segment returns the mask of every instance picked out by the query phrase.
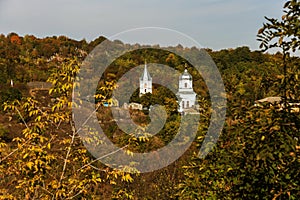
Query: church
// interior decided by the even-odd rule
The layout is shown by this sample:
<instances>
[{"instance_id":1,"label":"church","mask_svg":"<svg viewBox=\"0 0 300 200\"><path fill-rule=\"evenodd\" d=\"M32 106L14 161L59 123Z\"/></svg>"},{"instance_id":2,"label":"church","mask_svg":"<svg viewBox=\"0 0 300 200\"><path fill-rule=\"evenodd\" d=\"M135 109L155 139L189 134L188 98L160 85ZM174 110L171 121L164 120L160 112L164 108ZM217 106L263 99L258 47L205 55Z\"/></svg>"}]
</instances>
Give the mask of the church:
<instances>
[{"instance_id":1,"label":"church","mask_svg":"<svg viewBox=\"0 0 300 200\"><path fill-rule=\"evenodd\" d=\"M178 107L178 112L183 112L187 109L193 108L195 106L196 102L196 94L193 89L193 85L192 76L188 73L187 69L185 69L182 75L179 76L179 84L178 91L176 95L178 100L179 108ZM140 91L139 96L141 96L144 94L148 93L152 93L152 78L149 73L147 67L147 63L145 63L144 69L143 73L140 78Z\"/></svg>"},{"instance_id":2,"label":"church","mask_svg":"<svg viewBox=\"0 0 300 200\"><path fill-rule=\"evenodd\" d=\"M149 73L147 69L147 63L145 62L144 70L142 76L140 78L140 91L139 96L142 96L143 94L150 93L152 94L152 78Z\"/></svg>"}]
</instances>

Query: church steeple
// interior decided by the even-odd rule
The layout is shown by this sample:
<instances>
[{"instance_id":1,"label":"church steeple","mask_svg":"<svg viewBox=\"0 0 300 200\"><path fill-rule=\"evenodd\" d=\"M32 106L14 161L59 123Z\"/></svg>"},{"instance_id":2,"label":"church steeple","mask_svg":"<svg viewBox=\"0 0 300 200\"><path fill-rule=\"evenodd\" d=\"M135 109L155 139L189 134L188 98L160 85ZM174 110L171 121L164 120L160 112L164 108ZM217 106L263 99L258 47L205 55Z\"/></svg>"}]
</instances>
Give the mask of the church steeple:
<instances>
[{"instance_id":1,"label":"church steeple","mask_svg":"<svg viewBox=\"0 0 300 200\"><path fill-rule=\"evenodd\" d=\"M145 60L144 70L143 74L141 78L144 80L152 80L152 79L147 69L147 63Z\"/></svg>"},{"instance_id":2,"label":"church steeple","mask_svg":"<svg viewBox=\"0 0 300 200\"><path fill-rule=\"evenodd\" d=\"M142 76L140 78L140 96L147 93L152 93L152 78L149 73L147 67L147 63L145 60L144 70Z\"/></svg>"},{"instance_id":3,"label":"church steeple","mask_svg":"<svg viewBox=\"0 0 300 200\"><path fill-rule=\"evenodd\" d=\"M187 71L187 67L186 67L183 73L179 78L179 89L177 95L177 96L179 100L179 107L178 111L181 112L185 110L186 109L192 108L195 105L196 101L196 94L193 89L193 85L192 78L191 74Z\"/></svg>"}]
</instances>

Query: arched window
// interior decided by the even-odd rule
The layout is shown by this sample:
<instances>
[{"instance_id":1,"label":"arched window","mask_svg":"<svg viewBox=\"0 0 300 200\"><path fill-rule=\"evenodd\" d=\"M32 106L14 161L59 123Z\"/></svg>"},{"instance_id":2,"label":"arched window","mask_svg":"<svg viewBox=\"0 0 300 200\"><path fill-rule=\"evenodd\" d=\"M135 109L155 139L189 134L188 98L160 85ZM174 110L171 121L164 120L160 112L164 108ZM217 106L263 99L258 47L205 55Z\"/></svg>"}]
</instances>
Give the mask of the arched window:
<instances>
[{"instance_id":1,"label":"arched window","mask_svg":"<svg viewBox=\"0 0 300 200\"><path fill-rule=\"evenodd\" d=\"M185 88L187 88L187 83L183 84L185 85Z\"/></svg>"},{"instance_id":2,"label":"arched window","mask_svg":"<svg viewBox=\"0 0 300 200\"><path fill-rule=\"evenodd\" d=\"M184 108L184 101L182 101L182 108Z\"/></svg>"},{"instance_id":3,"label":"arched window","mask_svg":"<svg viewBox=\"0 0 300 200\"><path fill-rule=\"evenodd\" d=\"M189 101L187 101L186 104L187 104L187 108L189 108Z\"/></svg>"}]
</instances>

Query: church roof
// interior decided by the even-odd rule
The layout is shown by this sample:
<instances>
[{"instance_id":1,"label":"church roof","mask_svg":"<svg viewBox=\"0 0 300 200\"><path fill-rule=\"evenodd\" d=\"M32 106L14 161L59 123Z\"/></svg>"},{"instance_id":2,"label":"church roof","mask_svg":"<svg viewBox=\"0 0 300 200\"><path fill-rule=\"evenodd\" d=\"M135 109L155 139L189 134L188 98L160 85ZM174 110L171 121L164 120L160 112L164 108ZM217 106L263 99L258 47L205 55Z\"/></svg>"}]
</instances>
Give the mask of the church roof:
<instances>
[{"instance_id":1,"label":"church roof","mask_svg":"<svg viewBox=\"0 0 300 200\"><path fill-rule=\"evenodd\" d=\"M187 70L188 69L185 69L183 74L179 77L180 80L185 79L191 80L192 78L192 77Z\"/></svg>"},{"instance_id":2,"label":"church roof","mask_svg":"<svg viewBox=\"0 0 300 200\"><path fill-rule=\"evenodd\" d=\"M151 81L152 79L147 69L147 64L145 61L144 71L141 77L139 78L142 80L146 80Z\"/></svg>"}]
</instances>

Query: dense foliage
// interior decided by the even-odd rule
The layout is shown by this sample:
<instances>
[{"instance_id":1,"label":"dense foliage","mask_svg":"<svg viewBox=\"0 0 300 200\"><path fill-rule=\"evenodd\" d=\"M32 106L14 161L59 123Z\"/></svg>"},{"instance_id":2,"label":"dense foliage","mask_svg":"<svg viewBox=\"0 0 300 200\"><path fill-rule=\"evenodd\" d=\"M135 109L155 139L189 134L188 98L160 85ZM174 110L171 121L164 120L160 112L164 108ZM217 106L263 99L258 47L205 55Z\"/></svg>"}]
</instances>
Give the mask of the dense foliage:
<instances>
[{"instance_id":1,"label":"dense foliage","mask_svg":"<svg viewBox=\"0 0 300 200\"><path fill-rule=\"evenodd\" d=\"M225 126L216 147L203 159L196 157L207 130L211 113L209 92L201 76L194 71L192 66L187 66L194 79L195 90L200 97L199 102L201 110L200 125L198 129L197 138L187 152L173 164L162 169L147 174L129 173L117 171L102 164L87 151L74 127L71 114L73 82L83 60L88 53L105 39L100 37L89 43L85 40L76 41L63 36L58 37L54 36L41 39L27 35L23 37L14 33L0 36L0 92L1 96L0 133L0 199L171 199L300 199L300 114L291 103L300 102L299 88L300 64L299 57L295 56L299 51L299 14L300 2L293 0L284 4L285 14L281 20L269 18L257 34L264 52L275 47L278 52L274 54L258 51L252 51L247 47L214 51L210 49L205 49L213 59L221 73L226 88L227 98L227 113ZM112 63L105 75L108 79L100 81L96 96L98 120L108 137L119 146L131 152L145 152L155 150L167 144L174 136L180 124L180 116L177 112L176 97L167 89L158 85L153 86L153 95L147 94L139 98L137 90L131 97L131 101L138 102L147 107L155 104L166 105L168 117L164 128L153 138L137 137L123 133L112 119L111 110L102 106L104 102L110 101L112 91L116 86L114 82L133 67L143 64L146 59L150 63L162 63L182 72L186 61L170 52L161 52L150 48L124 55ZM34 92L26 85L29 81L47 81L53 85L49 91L42 90ZM131 110L131 116L136 123L144 125L150 122L147 111ZM282 96L282 102L265 103L255 107L256 100L271 96ZM184 48L179 45L175 49L187 53L198 50L194 48ZM15 83L13 87L9 86L12 79Z\"/></svg>"}]
</instances>

